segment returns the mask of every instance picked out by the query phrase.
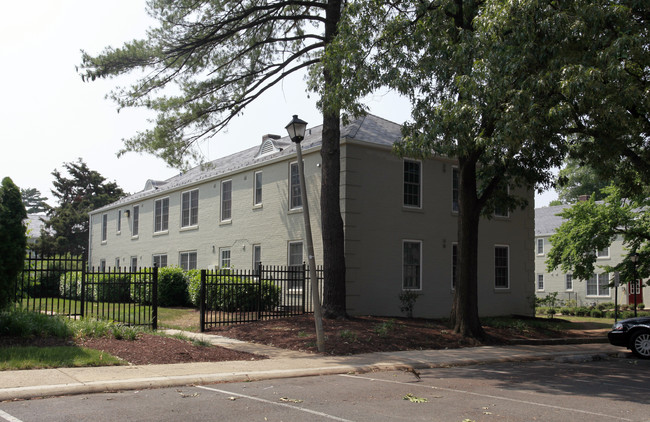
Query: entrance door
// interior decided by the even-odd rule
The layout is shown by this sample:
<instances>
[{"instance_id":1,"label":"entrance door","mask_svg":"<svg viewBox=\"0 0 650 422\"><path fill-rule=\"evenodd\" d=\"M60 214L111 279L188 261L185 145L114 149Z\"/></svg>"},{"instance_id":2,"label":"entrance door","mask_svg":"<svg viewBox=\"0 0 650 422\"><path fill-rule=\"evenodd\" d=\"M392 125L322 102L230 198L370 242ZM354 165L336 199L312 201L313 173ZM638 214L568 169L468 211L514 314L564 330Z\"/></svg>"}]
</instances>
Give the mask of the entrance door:
<instances>
[{"instance_id":1,"label":"entrance door","mask_svg":"<svg viewBox=\"0 0 650 422\"><path fill-rule=\"evenodd\" d=\"M643 298L642 281L638 279L637 281L629 283L628 304L632 307L635 303L638 304L644 303ZM636 297L636 302L635 301L635 295Z\"/></svg>"}]
</instances>

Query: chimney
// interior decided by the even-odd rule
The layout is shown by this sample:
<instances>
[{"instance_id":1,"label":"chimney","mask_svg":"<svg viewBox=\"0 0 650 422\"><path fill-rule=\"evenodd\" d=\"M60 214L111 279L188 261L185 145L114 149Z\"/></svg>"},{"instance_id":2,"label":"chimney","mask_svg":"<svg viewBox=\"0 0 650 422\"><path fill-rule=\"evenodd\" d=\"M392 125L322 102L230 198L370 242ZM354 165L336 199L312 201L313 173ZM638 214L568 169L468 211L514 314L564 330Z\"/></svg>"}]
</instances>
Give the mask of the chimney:
<instances>
[{"instance_id":1,"label":"chimney","mask_svg":"<svg viewBox=\"0 0 650 422\"><path fill-rule=\"evenodd\" d=\"M277 140L281 138L281 136L273 134L266 134L262 136L262 142L263 142L269 139Z\"/></svg>"}]
</instances>

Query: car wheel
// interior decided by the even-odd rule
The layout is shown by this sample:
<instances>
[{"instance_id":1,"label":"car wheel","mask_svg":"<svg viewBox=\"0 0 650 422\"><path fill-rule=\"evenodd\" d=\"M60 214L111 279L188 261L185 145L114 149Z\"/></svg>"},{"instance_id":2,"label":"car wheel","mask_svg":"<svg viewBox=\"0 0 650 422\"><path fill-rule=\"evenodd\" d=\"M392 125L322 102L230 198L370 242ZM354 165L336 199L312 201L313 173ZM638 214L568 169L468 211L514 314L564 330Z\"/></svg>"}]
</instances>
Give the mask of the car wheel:
<instances>
[{"instance_id":1,"label":"car wheel","mask_svg":"<svg viewBox=\"0 0 650 422\"><path fill-rule=\"evenodd\" d=\"M634 354L642 358L650 359L650 332L646 331L641 331L636 333L631 337L630 348Z\"/></svg>"}]
</instances>

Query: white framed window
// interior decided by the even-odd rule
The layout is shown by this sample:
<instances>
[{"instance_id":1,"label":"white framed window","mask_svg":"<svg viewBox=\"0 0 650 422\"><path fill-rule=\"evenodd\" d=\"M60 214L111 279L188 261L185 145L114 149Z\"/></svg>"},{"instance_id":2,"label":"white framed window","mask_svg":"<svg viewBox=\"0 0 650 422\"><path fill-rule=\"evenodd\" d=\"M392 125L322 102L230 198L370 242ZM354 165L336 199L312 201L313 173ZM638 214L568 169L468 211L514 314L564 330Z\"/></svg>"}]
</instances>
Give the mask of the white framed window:
<instances>
[{"instance_id":1,"label":"white framed window","mask_svg":"<svg viewBox=\"0 0 650 422\"><path fill-rule=\"evenodd\" d=\"M197 251L188 251L186 252L181 252L179 262L182 269L186 271L198 268L197 267Z\"/></svg>"},{"instance_id":2,"label":"white framed window","mask_svg":"<svg viewBox=\"0 0 650 422\"><path fill-rule=\"evenodd\" d=\"M538 238L537 241L537 255L544 255L544 247L545 247L543 238Z\"/></svg>"},{"instance_id":3,"label":"white framed window","mask_svg":"<svg viewBox=\"0 0 650 422\"><path fill-rule=\"evenodd\" d=\"M403 163L403 205L406 207L421 208L421 197L422 181L421 162L412 160L405 159Z\"/></svg>"},{"instance_id":4,"label":"white framed window","mask_svg":"<svg viewBox=\"0 0 650 422\"><path fill-rule=\"evenodd\" d=\"M290 271L289 277L289 288L295 289L302 287L304 280L303 265L304 261L303 254L303 241L293 241L288 243L288 263Z\"/></svg>"},{"instance_id":5,"label":"white framed window","mask_svg":"<svg viewBox=\"0 0 650 422\"><path fill-rule=\"evenodd\" d=\"M165 254L154 254L152 257L152 261L153 265L159 267L157 268L162 268L167 266L167 255Z\"/></svg>"},{"instance_id":6,"label":"white framed window","mask_svg":"<svg viewBox=\"0 0 650 422\"><path fill-rule=\"evenodd\" d=\"M571 274L566 274L565 277L565 289L568 291L572 291L573 289L573 275Z\"/></svg>"},{"instance_id":7,"label":"white framed window","mask_svg":"<svg viewBox=\"0 0 650 422\"><path fill-rule=\"evenodd\" d=\"M106 260L104 259L100 259L99 267L99 271L101 272L105 272L106 270Z\"/></svg>"},{"instance_id":8,"label":"white framed window","mask_svg":"<svg viewBox=\"0 0 650 422\"><path fill-rule=\"evenodd\" d=\"M495 245L494 252L494 287L498 289L509 289L509 246L505 245Z\"/></svg>"},{"instance_id":9,"label":"white framed window","mask_svg":"<svg viewBox=\"0 0 650 422\"><path fill-rule=\"evenodd\" d=\"M298 163L290 163L290 174L289 199L290 209L297 209L302 208L302 195L301 191L299 174Z\"/></svg>"},{"instance_id":10,"label":"white framed window","mask_svg":"<svg viewBox=\"0 0 650 422\"><path fill-rule=\"evenodd\" d=\"M115 258L115 268L119 270L120 268L120 258Z\"/></svg>"},{"instance_id":11,"label":"white framed window","mask_svg":"<svg viewBox=\"0 0 650 422\"><path fill-rule=\"evenodd\" d=\"M457 273L458 267L457 263L458 261L458 244L456 243L452 243L452 272L451 287L453 291L455 289L458 277L458 271Z\"/></svg>"},{"instance_id":12,"label":"white framed window","mask_svg":"<svg viewBox=\"0 0 650 422\"><path fill-rule=\"evenodd\" d=\"M610 258L610 248L608 247L605 248L600 250L598 250L596 254L598 259L605 259Z\"/></svg>"},{"instance_id":13,"label":"white framed window","mask_svg":"<svg viewBox=\"0 0 650 422\"><path fill-rule=\"evenodd\" d=\"M257 244L256 244L254 245L253 246L253 254L252 258L253 262L252 261L253 269L257 270L262 261L261 250L261 245Z\"/></svg>"},{"instance_id":14,"label":"white framed window","mask_svg":"<svg viewBox=\"0 0 650 422\"><path fill-rule=\"evenodd\" d=\"M544 289L544 275L542 274L538 274L537 277L537 290L539 291L543 291Z\"/></svg>"},{"instance_id":15,"label":"white framed window","mask_svg":"<svg viewBox=\"0 0 650 422\"><path fill-rule=\"evenodd\" d=\"M224 248L220 250L220 268L225 269L231 268L231 250L228 248Z\"/></svg>"},{"instance_id":16,"label":"white framed window","mask_svg":"<svg viewBox=\"0 0 650 422\"><path fill-rule=\"evenodd\" d=\"M134 207L133 205L133 213L132 220L133 218L132 227L132 236L138 236L139 234L139 209L140 209L139 205L135 205Z\"/></svg>"},{"instance_id":17,"label":"white framed window","mask_svg":"<svg viewBox=\"0 0 650 422\"><path fill-rule=\"evenodd\" d=\"M587 296L608 297L610 296L609 281L609 273L602 273L597 275L594 275L587 280Z\"/></svg>"},{"instance_id":18,"label":"white framed window","mask_svg":"<svg viewBox=\"0 0 650 422\"><path fill-rule=\"evenodd\" d=\"M262 185L263 175L262 171L258 171L254 173L254 200L253 205L258 206L262 205Z\"/></svg>"},{"instance_id":19,"label":"white framed window","mask_svg":"<svg viewBox=\"0 0 650 422\"><path fill-rule=\"evenodd\" d=\"M232 220L232 180L221 181L221 222Z\"/></svg>"},{"instance_id":20,"label":"white framed window","mask_svg":"<svg viewBox=\"0 0 650 422\"><path fill-rule=\"evenodd\" d=\"M198 225L198 217L199 195L199 189L194 190L185 192L182 193L181 202L181 227L190 227Z\"/></svg>"},{"instance_id":21,"label":"white framed window","mask_svg":"<svg viewBox=\"0 0 650 422\"><path fill-rule=\"evenodd\" d=\"M117 219L117 228L116 233L119 234L121 233L121 226L122 214L122 210L118 210Z\"/></svg>"},{"instance_id":22,"label":"white framed window","mask_svg":"<svg viewBox=\"0 0 650 422\"><path fill-rule=\"evenodd\" d=\"M402 280L402 290L421 290L421 280L422 246L422 242L418 240L404 240L402 243L403 254L402 252L403 259L402 264L403 273Z\"/></svg>"},{"instance_id":23,"label":"white framed window","mask_svg":"<svg viewBox=\"0 0 650 422\"><path fill-rule=\"evenodd\" d=\"M137 270L138 264L138 260L137 256L131 256L130 259L130 271L134 272Z\"/></svg>"},{"instance_id":24,"label":"white framed window","mask_svg":"<svg viewBox=\"0 0 650 422\"><path fill-rule=\"evenodd\" d=\"M108 214L102 214L101 236L101 240L102 242L106 242L107 240L107 226Z\"/></svg>"},{"instance_id":25,"label":"white framed window","mask_svg":"<svg viewBox=\"0 0 650 422\"><path fill-rule=\"evenodd\" d=\"M452 167L452 212L457 213L459 212L459 167Z\"/></svg>"},{"instance_id":26,"label":"white framed window","mask_svg":"<svg viewBox=\"0 0 650 422\"><path fill-rule=\"evenodd\" d=\"M168 231L169 225L169 198L163 198L155 201L154 204L154 232L163 232Z\"/></svg>"}]
</instances>

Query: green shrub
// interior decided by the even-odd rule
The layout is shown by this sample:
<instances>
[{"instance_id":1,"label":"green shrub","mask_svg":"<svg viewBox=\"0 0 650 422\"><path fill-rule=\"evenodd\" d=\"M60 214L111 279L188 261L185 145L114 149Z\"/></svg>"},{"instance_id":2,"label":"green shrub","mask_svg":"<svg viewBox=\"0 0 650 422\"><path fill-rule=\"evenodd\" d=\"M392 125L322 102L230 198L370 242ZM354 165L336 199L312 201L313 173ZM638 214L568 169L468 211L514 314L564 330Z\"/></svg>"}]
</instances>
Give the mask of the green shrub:
<instances>
[{"instance_id":1,"label":"green shrub","mask_svg":"<svg viewBox=\"0 0 650 422\"><path fill-rule=\"evenodd\" d=\"M94 275L92 279L94 284L93 292L95 295L95 301L102 302L121 303L130 302L130 283L131 279L129 274L113 273L102 274Z\"/></svg>"},{"instance_id":2,"label":"green shrub","mask_svg":"<svg viewBox=\"0 0 650 422\"><path fill-rule=\"evenodd\" d=\"M586 307L579 307L577 308L576 309L576 316L586 316L590 314L590 309Z\"/></svg>"},{"instance_id":3,"label":"green shrub","mask_svg":"<svg viewBox=\"0 0 650 422\"><path fill-rule=\"evenodd\" d=\"M645 307L644 303L641 303L637 305L637 308L641 310L645 309Z\"/></svg>"},{"instance_id":4,"label":"green shrub","mask_svg":"<svg viewBox=\"0 0 650 422\"><path fill-rule=\"evenodd\" d=\"M242 311L269 311L278 307L280 303L280 297L281 289L272 281L264 280L260 282L245 279L235 276L221 276L216 284L208 284L206 290L206 302L208 309L222 310L227 312ZM259 297L259 307L258 304L258 295Z\"/></svg>"},{"instance_id":5,"label":"green shrub","mask_svg":"<svg viewBox=\"0 0 650 422\"><path fill-rule=\"evenodd\" d=\"M590 316L593 318L602 318L603 316L603 311L599 309L592 309L590 312Z\"/></svg>"},{"instance_id":6,"label":"green shrub","mask_svg":"<svg viewBox=\"0 0 650 422\"><path fill-rule=\"evenodd\" d=\"M546 310L546 314L549 318L553 318L553 317L557 312L555 308L553 307L551 307Z\"/></svg>"},{"instance_id":7,"label":"green shrub","mask_svg":"<svg viewBox=\"0 0 650 422\"><path fill-rule=\"evenodd\" d=\"M163 267L158 270L158 306L184 306L189 303L188 290L188 280L186 275L180 267Z\"/></svg>"},{"instance_id":8,"label":"green shrub","mask_svg":"<svg viewBox=\"0 0 650 422\"><path fill-rule=\"evenodd\" d=\"M420 294L412 290L403 290L399 295L399 299L401 303L400 311L406 313L407 318L413 318L413 313L414 305Z\"/></svg>"},{"instance_id":9,"label":"green shrub","mask_svg":"<svg viewBox=\"0 0 650 422\"><path fill-rule=\"evenodd\" d=\"M6 312L0 312L0 336L28 337L35 336L53 336L63 338L71 336L73 331L68 327L66 318L58 316L53 316L25 310L14 309Z\"/></svg>"},{"instance_id":10,"label":"green shrub","mask_svg":"<svg viewBox=\"0 0 650 422\"><path fill-rule=\"evenodd\" d=\"M599 310L603 311L604 310L613 309L615 305L614 304L613 302L604 302L597 304L596 308Z\"/></svg>"},{"instance_id":11,"label":"green shrub","mask_svg":"<svg viewBox=\"0 0 650 422\"><path fill-rule=\"evenodd\" d=\"M153 284L152 276L150 270L141 270L130 276L130 298L132 302L144 305L151 305L153 300L152 290Z\"/></svg>"},{"instance_id":12,"label":"green shrub","mask_svg":"<svg viewBox=\"0 0 650 422\"><path fill-rule=\"evenodd\" d=\"M200 292L201 270L187 270L188 284L188 292L190 301L196 308L200 308Z\"/></svg>"},{"instance_id":13,"label":"green shrub","mask_svg":"<svg viewBox=\"0 0 650 422\"><path fill-rule=\"evenodd\" d=\"M567 316L572 315L573 309L569 307L563 307L560 309L560 313L563 315Z\"/></svg>"}]
</instances>

